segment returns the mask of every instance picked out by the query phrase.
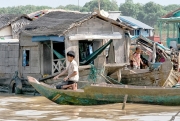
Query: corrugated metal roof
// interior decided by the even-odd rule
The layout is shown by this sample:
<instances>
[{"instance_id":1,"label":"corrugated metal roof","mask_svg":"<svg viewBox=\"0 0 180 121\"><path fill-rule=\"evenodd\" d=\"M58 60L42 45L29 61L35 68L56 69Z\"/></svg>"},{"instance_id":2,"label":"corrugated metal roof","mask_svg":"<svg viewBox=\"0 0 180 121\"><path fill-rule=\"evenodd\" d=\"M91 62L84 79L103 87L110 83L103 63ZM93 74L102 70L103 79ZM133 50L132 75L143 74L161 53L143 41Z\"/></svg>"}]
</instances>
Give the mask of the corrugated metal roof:
<instances>
[{"instance_id":1,"label":"corrugated metal roof","mask_svg":"<svg viewBox=\"0 0 180 121\"><path fill-rule=\"evenodd\" d=\"M146 24L140 21L128 16L120 16L119 19L123 22L129 24L130 24L130 27L131 25L134 29L134 27L146 29L155 29Z\"/></svg>"},{"instance_id":2,"label":"corrugated metal roof","mask_svg":"<svg viewBox=\"0 0 180 121\"><path fill-rule=\"evenodd\" d=\"M162 17L163 18L169 18L173 16L173 14L174 14L180 11L180 8L179 8L175 10L171 12L170 12Z\"/></svg>"}]
</instances>

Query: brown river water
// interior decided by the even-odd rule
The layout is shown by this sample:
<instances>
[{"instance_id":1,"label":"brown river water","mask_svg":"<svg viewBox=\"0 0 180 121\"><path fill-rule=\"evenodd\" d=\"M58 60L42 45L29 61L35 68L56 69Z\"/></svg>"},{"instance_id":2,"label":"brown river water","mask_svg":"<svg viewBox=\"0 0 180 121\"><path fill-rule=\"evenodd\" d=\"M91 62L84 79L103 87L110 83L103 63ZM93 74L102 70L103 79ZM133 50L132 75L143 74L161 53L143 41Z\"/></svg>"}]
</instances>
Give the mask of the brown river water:
<instances>
[{"instance_id":1,"label":"brown river water","mask_svg":"<svg viewBox=\"0 0 180 121\"><path fill-rule=\"evenodd\" d=\"M121 110L122 106L122 103L108 105L92 106L78 106L62 105L58 105L41 96L21 96L4 94L0 94L0 121L171 121L180 121L180 113L178 113L180 110L180 106L165 106L153 105L137 104L127 103L125 109L126 110Z\"/></svg>"}]
</instances>

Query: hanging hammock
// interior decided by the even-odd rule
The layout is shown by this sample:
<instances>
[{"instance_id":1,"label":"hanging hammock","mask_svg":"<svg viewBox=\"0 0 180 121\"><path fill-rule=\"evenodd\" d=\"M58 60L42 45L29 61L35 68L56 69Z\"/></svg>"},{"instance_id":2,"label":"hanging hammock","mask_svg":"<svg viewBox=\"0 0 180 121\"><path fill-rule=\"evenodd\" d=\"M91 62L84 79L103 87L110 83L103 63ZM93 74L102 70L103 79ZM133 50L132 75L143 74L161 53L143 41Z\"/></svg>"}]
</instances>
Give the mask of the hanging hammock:
<instances>
[{"instance_id":1,"label":"hanging hammock","mask_svg":"<svg viewBox=\"0 0 180 121\"><path fill-rule=\"evenodd\" d=\"M112 40L109 41L101 47L94 52L83 60L83 62L80 62L81 65L85 65L90 64L93 60L97 58L97 56L101 54L106 48L107 46L111 44Z\"/></svg>"},{"instance_id":2,"label":"hanging hammock","mask_svg":"<svg viewBox=\"0 0 180 121\"><path fill-rule=\"evenodd\" d=\"M58 57L56 58L61 59L65 58L65 57L55 50L53 48L53 53ZM46 43L46 44L51 50L51 47Z\"/></svg>"}]
</instances>

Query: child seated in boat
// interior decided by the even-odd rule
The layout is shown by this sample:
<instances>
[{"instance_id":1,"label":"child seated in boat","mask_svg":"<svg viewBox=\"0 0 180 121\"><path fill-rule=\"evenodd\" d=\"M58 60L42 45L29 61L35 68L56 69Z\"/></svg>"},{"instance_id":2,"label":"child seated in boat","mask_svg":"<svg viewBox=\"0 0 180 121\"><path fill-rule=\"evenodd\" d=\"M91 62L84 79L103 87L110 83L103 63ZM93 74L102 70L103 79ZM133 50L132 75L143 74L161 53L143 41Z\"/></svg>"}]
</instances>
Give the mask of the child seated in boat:
<instances>
[{"instance_id":1,"label":"child seated in boat","mask_svg":"<svg viewBox=\"0 0 180 121\"><path fill-rule=\"evenodd\" d=\"M140 47L136 47L136 50L134 54L132 55L131 60L132 62L133 60L133 69L140 69L140 66L141 64L144 65L140 56L141 52L141 48Z\"/></svg>"},{"instance_id":2,"label":"child seated in boat","mask_svg":"<svg viewBox=\"0 0 180 121\"><path fill-rule=\"evenodd\" d=\"M67 60L70 62L67 68L61 73L55 77L54 78L55 80L59 78L59 77L63 75L67 72L68 72L68 75L65 79L64 77L64 81L66 82L66 85L60 85L62 84L56 85L56 89L63 89L72 88L73 90L77 90L77 83L79 79L78 65L76 61L74 60L75 56L75 55L74 51L69 51L67 54Z\"/></svg>"}]
</instances>

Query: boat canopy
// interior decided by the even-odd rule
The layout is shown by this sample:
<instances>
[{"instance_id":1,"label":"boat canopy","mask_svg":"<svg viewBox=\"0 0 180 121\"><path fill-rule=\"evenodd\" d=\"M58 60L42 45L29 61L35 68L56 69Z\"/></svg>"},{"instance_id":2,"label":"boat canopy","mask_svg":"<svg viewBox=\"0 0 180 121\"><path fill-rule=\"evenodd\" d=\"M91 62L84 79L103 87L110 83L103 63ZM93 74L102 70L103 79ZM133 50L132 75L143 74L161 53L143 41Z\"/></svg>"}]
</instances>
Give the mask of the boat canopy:
<instances>
[{"instance_id":1,"label":"boat canopy","mask_svg":"<svg viewBox=\"0 0 180 121\"><path fill-rule=\"evenodd\" d=\"M65 37L63 36L33 36L32 38L32 42L42 42L52 40L50 41L60 42L64 42Z\"/></svg>"}]
</instances>

